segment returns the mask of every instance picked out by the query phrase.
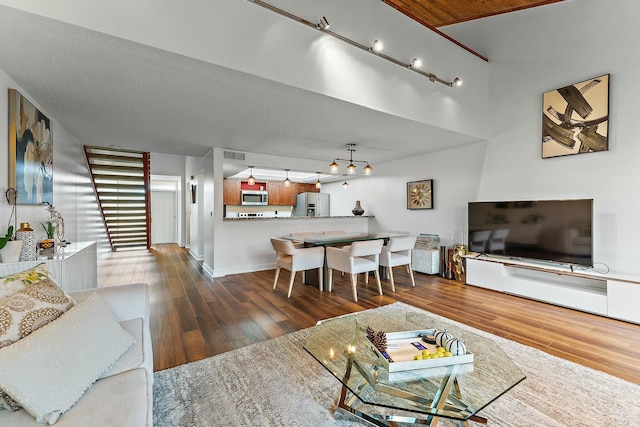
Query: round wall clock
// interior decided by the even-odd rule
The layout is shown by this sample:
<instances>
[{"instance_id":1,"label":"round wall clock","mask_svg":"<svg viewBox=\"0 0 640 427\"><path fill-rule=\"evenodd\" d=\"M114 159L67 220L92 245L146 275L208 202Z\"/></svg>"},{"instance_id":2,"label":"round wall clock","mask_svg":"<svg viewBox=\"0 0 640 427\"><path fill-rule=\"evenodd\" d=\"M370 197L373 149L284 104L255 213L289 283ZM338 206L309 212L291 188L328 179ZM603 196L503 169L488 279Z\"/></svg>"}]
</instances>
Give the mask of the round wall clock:
<instances>
[{"instance_id":1,"label":"round wall clock","mask_svg":"<svg viewBox=\"0 0 640 427\"><path fill-rule=\"evenodd\" d=\"M424 181L407 182L407 209L433 209L433 180L422 180Z\"/></svg>"}]
</instances>

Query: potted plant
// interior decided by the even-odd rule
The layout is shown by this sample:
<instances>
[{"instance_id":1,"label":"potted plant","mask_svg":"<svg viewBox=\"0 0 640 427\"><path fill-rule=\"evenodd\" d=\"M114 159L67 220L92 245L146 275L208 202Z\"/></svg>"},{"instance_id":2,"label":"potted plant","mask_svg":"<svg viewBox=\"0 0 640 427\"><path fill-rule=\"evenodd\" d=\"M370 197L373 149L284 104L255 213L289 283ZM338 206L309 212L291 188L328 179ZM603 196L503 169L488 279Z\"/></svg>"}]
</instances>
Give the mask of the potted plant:
<instances>
[{"instance_id":1,"label":"potted plant","mask_svg":"<svg viewBox=\"0 0 640 427\"><path fill-rule=\"evenodd\" d=\"M20 240L14 240L14 234L13 236L14 227L10 225L7 229L7 233L4 237L0 237L0 257L2 260L2 262L16 262L19 260L20 254L22 247L23 242Z\"/></svg>"},{"instance_id":2,"label":"potted plant","mask_svg":"<svg viewBox=\"0 0 640 427\"><path fill-rule=\"evenodd\" d=\"M53 248L54 244L54 238L56 230L56 226L50 221L45 222L41 224L47 236L48 237L40 242L40 248L45 249Z\"/></svg>"}]
</instances>

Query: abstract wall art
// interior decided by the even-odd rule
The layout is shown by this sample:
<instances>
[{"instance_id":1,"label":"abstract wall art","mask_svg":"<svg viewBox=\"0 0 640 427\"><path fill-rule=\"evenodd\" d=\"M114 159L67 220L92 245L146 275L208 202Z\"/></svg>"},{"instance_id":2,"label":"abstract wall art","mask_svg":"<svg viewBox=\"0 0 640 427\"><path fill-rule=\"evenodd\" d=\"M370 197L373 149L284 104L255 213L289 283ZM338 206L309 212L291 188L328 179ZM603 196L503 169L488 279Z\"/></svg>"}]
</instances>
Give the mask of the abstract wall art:
<instances>
[{"instance_id":1,"label":"abstract wall art","mask_svg":"<svg viewBox=\"0 0 640 427\"><path fill-rule=\"evenodd\" d=\"M53 204L53 143L50 120L15 89L9 89L9 186L15 188L17 192L16 203L21 204L41 204L45 202Z\"/></svg>"},{"instance_id":2,"label":"abstract wall art","mask_svg":"<svg viewBox=\"0 0 640 427\"><path fill-rule=\"evenodd\" d=\"M608 150L609 131L609 83L610 77L608 74L563 87L544 93L543 98L542 139L542 157L546 158Z\"/></svg>"}]
</instances>

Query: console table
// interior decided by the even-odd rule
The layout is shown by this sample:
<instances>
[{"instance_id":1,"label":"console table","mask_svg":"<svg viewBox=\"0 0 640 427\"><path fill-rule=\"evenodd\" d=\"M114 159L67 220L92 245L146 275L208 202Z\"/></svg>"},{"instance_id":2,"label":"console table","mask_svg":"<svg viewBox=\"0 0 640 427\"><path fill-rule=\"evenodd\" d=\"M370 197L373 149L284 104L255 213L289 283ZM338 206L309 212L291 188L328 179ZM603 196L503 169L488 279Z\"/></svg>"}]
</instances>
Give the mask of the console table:
<instances>
[{"instance_id":1,"label":"console table","mask_svg":"<svg viewBox=\"0 0 640 427\"><path fill-rule=\"evenodd\" d=\"M637 309L637 303L640 299L640 278L610 273L605 274L591 271L575 269L565 266L508 259L504 257L486 256L479 257L476 253L466 256L467 284L477 286L541 301L608 317L640 324L640 313Z\"/></svg>"},{"instance_id":2,"label":"console table","mask_svg":"<svg viewBox=\"0 0 640 427\"><path fill-rule=\"evenodd\" d=\"M80 242L72 243L64 247L60 247L56 248L55 252L46 256L39 256L38 260L8 263L0 263L0 276L4 276L31 268L44 262L58 283L64 290L69 292L97 287L97 250L96 241L90 242Z\"/></svg>"}]
</instances>

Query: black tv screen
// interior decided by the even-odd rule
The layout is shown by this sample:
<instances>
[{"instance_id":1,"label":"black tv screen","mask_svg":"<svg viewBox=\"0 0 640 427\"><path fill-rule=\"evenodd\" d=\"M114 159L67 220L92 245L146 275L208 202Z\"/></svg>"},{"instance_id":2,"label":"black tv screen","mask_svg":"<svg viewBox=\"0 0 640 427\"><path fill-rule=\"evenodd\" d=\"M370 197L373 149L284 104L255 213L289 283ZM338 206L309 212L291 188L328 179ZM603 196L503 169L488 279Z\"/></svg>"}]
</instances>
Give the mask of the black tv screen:
<instances>
[{"instance_id":1,"label":"black tv screen","mask_svg":"<svg viewBox=\"0 0 640 427\"><path fill-rule=\"evenodd\" d=\"M506 201L498 202L468 202L468 244L470 252L518 258L532 259L558 263L592 267L593 263L593 240L592 236L593 212L593 199L578 199L573 200Z\"/></svg>"}]
</instances>

